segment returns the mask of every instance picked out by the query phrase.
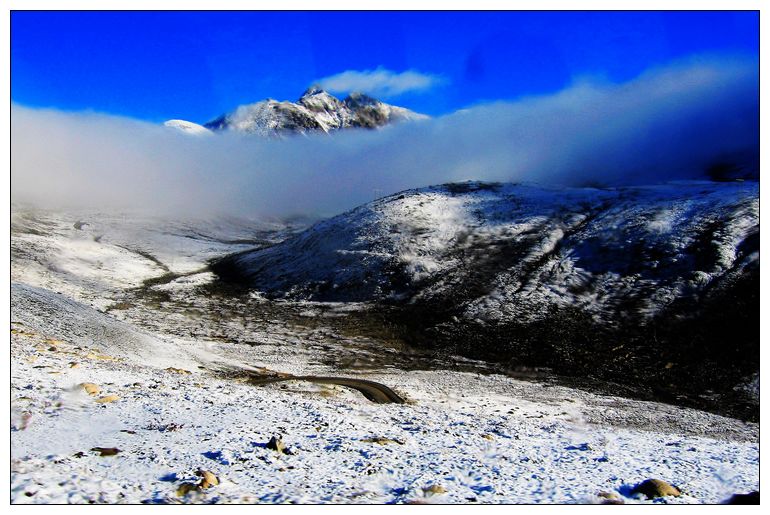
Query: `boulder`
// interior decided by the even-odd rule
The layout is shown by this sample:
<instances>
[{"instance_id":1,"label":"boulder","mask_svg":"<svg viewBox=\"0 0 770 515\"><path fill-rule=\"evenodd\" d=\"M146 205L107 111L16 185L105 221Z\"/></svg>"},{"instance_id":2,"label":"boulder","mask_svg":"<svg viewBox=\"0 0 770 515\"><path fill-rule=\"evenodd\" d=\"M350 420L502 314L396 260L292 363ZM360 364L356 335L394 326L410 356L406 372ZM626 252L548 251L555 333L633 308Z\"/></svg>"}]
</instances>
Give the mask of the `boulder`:
<instances>
[{"instance_id":1,"label":"boulder","mask_svg":"<svg viewBox=\"0 0 770 515\"><path fill-rule=\"evenodd\" d=\"M95 395L101 392L99 386L93 383L81 383L80 387L82 387L84 391L90 395Z\"/></svg>"},{"instance_id":2,"label":"boulder","mask_svg":"<svg viewBox=\"0 0 770 515\"><path fill-rule=\"evenodd\" d=\"M596 494L600 499L600 504L624 504L624 500L617 492L613 492L602 491Z\"/></svg>"},{"instance_id":3,"label":"boulder","mask_svg":"<svg viewBox=\"0 0 770 515\"><path fill-rule=\"evenodd\" d=\"M426 496L437 495L446 493L447 489L441 485L437 484L433 484L429 487L422 488Z\"/></svg>"},{"instance_id":4,"label":"boulder","mask_svg":"<svg viewBox=\"0 0 770 515\"><path fill-rule=\"evenodd\" d=\"M209 471L205 470L198 470L195 474L202 478L199 484L200 488L204 489L219 485L219 481L216 475Z\"/></svg>"},{"instance_id":5,"label":"boulder","mask_svg":"<svg viewBox=\"0 0 770 515\"><path fill-rule=\"evenodd\" d=\"M106 447L95 447L91 449L91 451L98 452L101 457L112 456L117 454L122 451L118 448L112 447L108 448Z\"/></svg>"},{"instance_id":6,"label":"boulder","mask_svg":"<svg viewBox=\"0 0 770 515\"><path fill-rule=\"evenodd\" d=\"M273 436L266 445L266 448L276 451L285 455L287 452L285 445L282 440L280 436Z\"/></svg>"},{"instance_id":7,"label":"boulder","mask_svg":"<svg viewBox=\"0 0 770 515\"><path fill-rule=\"evenodd\" d=\"M648 479L635 486L631 491L631 495L635 496L640 494L649 499L653 499L661 497L666 497L670 496L677 497L681 496L681 491L676 487L660 479Z\"/></svg>"}]
</instances>

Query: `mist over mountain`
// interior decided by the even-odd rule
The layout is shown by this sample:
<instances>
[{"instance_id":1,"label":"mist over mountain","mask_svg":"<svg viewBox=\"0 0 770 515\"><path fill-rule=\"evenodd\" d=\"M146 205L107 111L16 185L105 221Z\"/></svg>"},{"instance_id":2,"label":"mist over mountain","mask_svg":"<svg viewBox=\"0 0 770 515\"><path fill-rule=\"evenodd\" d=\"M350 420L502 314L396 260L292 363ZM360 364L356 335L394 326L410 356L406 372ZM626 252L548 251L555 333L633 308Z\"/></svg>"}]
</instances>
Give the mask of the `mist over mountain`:
<instances>
[{"instance_id":1,"label":"mist over mountain","mask_svg":"<svg viewBox=\"0 0 770 515\"><path fill-rule=\"evenodd\" d=\"M160 11L11 11L11 145L9 407L11 504L759 504L761 379L759 11Z\"/></svg>"},{"instance_id":2,"label":"mist over mountain","mask_svg":"<svg viewBox=\"0 0 770 515\"><path fill-rule=\"evenodd\" d=\"M502 182L525 181L556 185L629 185L708 177L758 178L758 73L756 60L695 58L648 72L623 84L582 80L557 93L478 105L437 118L385 125L378 130L336 130L331 127L353 123L342 108L321 91L307 95L301 109L334 135L329 137L321 130L306 130L304 138L261 138L236 130L220 130L211 137L197 137L148 122L95 113L36 109L12 105L12 193L15 201L45 205L68 204L201 213L218 212L283 216L299 213L330 216L393 192L417 187L471 179ZM219 122L219 127L240 126L262 130L252 108ZM282 124L295 107L277 108Z\"/></svg>"}]
</instances>

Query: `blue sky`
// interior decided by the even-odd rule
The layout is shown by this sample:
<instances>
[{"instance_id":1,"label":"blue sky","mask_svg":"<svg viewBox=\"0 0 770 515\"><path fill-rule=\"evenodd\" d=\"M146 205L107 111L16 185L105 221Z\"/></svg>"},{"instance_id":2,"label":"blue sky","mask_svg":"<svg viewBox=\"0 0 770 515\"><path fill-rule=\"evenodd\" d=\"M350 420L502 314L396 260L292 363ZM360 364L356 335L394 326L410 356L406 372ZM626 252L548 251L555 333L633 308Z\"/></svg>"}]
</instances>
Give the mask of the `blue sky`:
<instances>
[{"instance_id":1,"label":"blue sky","mask_svg":"<svg viewBox=\"0 0 770 515\"><path fill-rule=\"evenodd\" d=\"M584 75L616 81L631 79L647 69L695 54L759 55L758 13L749 12L317 12L15 12L11 15L12 99L21 105L107 112L156 122L175 117L203 123L238 105L268 98L295 100L310 83L322 79L342 87L352 77L365 84L379 70L380 87L372 90L386 100L433 116L483 102L558 91Z\"/></svg>"}]
</instances>

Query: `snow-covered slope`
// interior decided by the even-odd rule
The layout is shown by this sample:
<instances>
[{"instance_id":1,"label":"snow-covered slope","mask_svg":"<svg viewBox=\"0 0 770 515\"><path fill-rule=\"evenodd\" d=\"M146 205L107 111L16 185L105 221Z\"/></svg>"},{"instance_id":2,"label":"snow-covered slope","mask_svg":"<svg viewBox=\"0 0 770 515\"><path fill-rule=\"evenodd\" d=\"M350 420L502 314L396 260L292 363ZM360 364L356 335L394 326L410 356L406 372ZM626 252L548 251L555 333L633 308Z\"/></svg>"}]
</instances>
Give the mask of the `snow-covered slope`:
<instances>
[{"instance_id":1,"label":"snow-covered slope","mask_svg":"<svg viewBox=\"0 0 770 515\"><path fill-rule=\"evenodd\" d=\"M182 348L177 342L163 341L130 325L114 319L105 314L65 296L45 289L17 283L11 283L11 299L14 321L27 326L34 326L54 338L65 339L75 345L86 347L96 345L100 348L94 354L94 359L114 359L124 359L155 368L176 367L196 367L201 361L192 358L193 350Z\"/></svg>"},{"instance_id":2,"label":"snow-covered slope","mask_svg":"<svg viewBox=\"0 0 770 515\"><path fill-rule=\"evenodd\" d=\"M677 405L625 398L621 387L606 395L574 386L550 375L498 374L486 363L416 351L370 329L365 305L271 302L254 293L223 288L203 266L210 259L283 240L295 233L295 226L239 219L179 220L114 213L23 210L14 205L11 229L12 247L10 405L11 441L9 493L12 503L521 503L596 502L657 503L714 503L759 489L759 425ZM371 214L353 228L362 238L386 237L370 223L384 216L421 226L400 240L392 233L390 245L411 245L407 262L431 259L443 271L440 254L453 245L433 235L470 222L462 210L487 195L482 191L461 193L457 187L416 191L362 208L340 220ZM380 382L410 401L404 404L375 404L353 389L298 380L257 386L242 371L301 375L340 376ZM681 488L682 496L650 500L633 496L632 487L647 478L660 478ZM209 488L188 488L200 482L199 469L215 475L219 482ZM291 454L282 454L266 446L272 436L280 434ZM451 208L444 212L430 207L440 192ZM420 229L436 243L429 247L419 244ZM321 225L308 234L324 235Z\"/></svg>"},{"instance_id":3,"label":"snow-covered slope","mask_svg":"<svg viewBox=\"0 0 770 515\"><path fill-rule=\"evenodd\" d=\"M447 348L472 355L517 364L554 366L564 372L597 375L620 380L666 381L659 388L678 382L691 367L705 382L691 381L690 386L729 389L756 370L758 346L758 183L696 183L613 189L545 189L532 186L470 183L425 188L387 197L321 223L277 246L227 257L213 268L225 279L245 282L271 297L328 301L377 301L397 305L397 320L413 343Z\"/></svg>"},{"instance_id":4,"label":"snow-covered slope","mask_svg":"<svg viewBox=\"0 0 770 515\"><path fill-rule=\"evenodd\" d=\"M472 315L487 318L521 317L542 318L541 308L548 304L583 306L597 315L614 313L618 301L639 289L668 292L639 298L638 310L647 317L655 314L674 296L701 289L728 271L756 264L755 241L758 229L758 185L754 183L721 184L694 183L642 188L598 189L545 189L531 186L470 183L411 190L370 203L315 226L278 246L226 259L256 287L274 295L315 300L375 300L436 295L481 266L487 273L487 288L473 298Z\"/></svg>"},{"instance_id":5,"label":"snow-covered slope","mask_svg":"<svg viewBox=\"0 0 770 515\"><path fill-rule=\"evenodd\" d=\"M326 133L345 128L374 128L401 121L423 119L427 117L404 108L390 105L356 92L342 101L317 87L312 87L305 92L297 102L269 100L240 106L233 111L205 124L206 128L216 131L227 130L269 136L295 133L300 134L320 131Z\"/></svg>"},{"instance_id":6,"label":"snow-covered slope","mask_svg":"<svg viewBox=\"0 0 770 515\"><path fill-rule=\"evenodd\" d=\"M185 366L184 355L168 370L112 357L112 340L87 342L41 331L37 315L12 324L10 497L12 503L569 503L601 503L607 495L626 503L718 503L735 494L759 489L758 425L696 411L514 380L506 377L442 371L404 372L395 369L375 376L409 394L410 404L374 404L354 392L339 388L315 388L309 383L262 387L210 373L209 367ZM632 486L649 477L663 478L681 488L683 496L648 500L631 496ZM211 471L220 483L208 489L182 490L184 483L198 483L197 470ZM67 318L97 325L108 319L93 312L66 310ZM265 443L279 433L291 454L272 451ZM262 346L241 346L252 360L262 358ZM14 316L27 313L25 303L14 304ZM83 388L84 382L101 390L91 397ZM18 292L35 293L42 300L55 298L26 288ZM101 453L112 448L115 455Z\"/></svg>"}]
</instances>

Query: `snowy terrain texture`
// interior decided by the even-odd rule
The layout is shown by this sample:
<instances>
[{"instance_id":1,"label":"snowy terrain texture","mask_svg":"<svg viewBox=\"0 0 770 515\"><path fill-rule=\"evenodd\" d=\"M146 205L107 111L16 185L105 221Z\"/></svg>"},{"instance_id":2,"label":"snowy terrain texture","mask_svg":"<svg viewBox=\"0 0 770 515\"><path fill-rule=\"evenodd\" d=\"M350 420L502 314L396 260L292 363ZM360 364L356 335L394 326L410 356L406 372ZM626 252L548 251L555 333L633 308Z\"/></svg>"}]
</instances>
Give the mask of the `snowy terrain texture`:
<instances>
[{"instance_id":1,"label":"snowy terrain texture","mask_svg":"<svg viewBox=\"0 0 770 515\"><path fill-rule=\"evenodd\" d=\"M580 281L580 288L561 290L565 299L601 320L618 312L613 288L626 284L627 292L640 292L638 317L654 320L667 310L665 300L708 294L708 284L723 284L713 292L741 291L729 285L754 280L757 184L684 184L625 190L547 190L525 186L471 183L421 189L385 198L307 229L280 222L233 219L177 220L120 213L43 211L14 206L12 214L11 363L11 503L529 503L715 503L759 488L759 423L683 406L681 398L663 403L627 397L619 386L611 394L542 377L520 378L494 365L457 356L464 348L425 354L367 326L370 309L417 313L439 338L461 327L501 327L520 318L530 325L539 321L536 307L557 303L551 289ZM255 373L345 377L381 382L407 400L405 404L375 404L353 389L304 380L258 385L250 381ZM633 486L652 477L679 487L682 496L649 499L632 494ZM698 381L685 365L651 344L646 350L664 370ZM255 289L229 288L207 267L211 260ZM758 392L758 374L749 373L735 385L749 398ZM614 364L611 349L594 356L597 369ZM497 311L506 298L523 302L520 312ZM736 335L725 348L752 352ZM286 453L268 444L279 435ZM568 338L548 352L570 347ZM451 296L448 312L436 309ZM731 299L739 308L744 294ZM725 366L741 356L728 355Z\"/></svg>"},{"instance_id":2,"label":"snowy terrain texture","mask_svg":"<svg viewBox=\"0 0 770 515\"><path fill-rule=\"evenodd\" d=\"M276 246L227 258L256 288L276 296L331 301L387 300L392 298L437 296L458 282L478 282L479 269L489 275L476 296L468 299L466 316L489 319L514 317L535 319L543 316L543 309L551 304L583 306L597 316L615 314L620 299L637 298L639 312L649 318L677 297L701 290L727 273L738 273L758 263L758 184L689 183L654 187L607 189L545 189L533 186L474 183L458 184L405 191L365 205L317 225Z\"/></svg>"},{"instance_id":3,"label":"snowy terrain texture","mask_svg":"<svg viewBox=\"0 0 770 515\"><path fill-rule=\"evenodd\" d=\"M646 381L658 389L683 380L683 371L705 379L692 385L694 389L731 391L758 370L758 183L687 182L657 186L610 189L547 189L528 185L465 183L411 190L376 201L321 223L275 246L230 256L217 263L213 270L229 280L245 282L271 298L323 301L373 301L402 307L397 322L406 326L413 343L446 348L473 356L527 365L537 364L633 382ZM755 398L738 401L756 405Z\"/></svg>"},{"instance_id":4,"label":"snowy terrain texture","mask_svg":"<svg viewBox=\"0 0 770 515\"><path fill-rule=\"evenodd\" d=\"M698 411L513 380L504 376L438 371L383 371L366 375L395 386L410 400L406 405L376 405L346 390L298 383L286 389L255 386L213 374L210 361L189 358L203 348L203 342L189 345L190 354L180 352L176 366L168 367L165 357L154 359L141 350L133 356L125 342L142 342L150 338L84 305L79 306L50 291L19 285L13 287L11 499L13 503L538 503L600 503L608 496L626 503L715 503L758 488L758 426ZM651 477L664 479L682 490L683 496L648 500L629 493L636 483ZM201 469L217 476L218 486L186 492L182 485L198 483ZM280 434L289 452L284 454L268 448L267 441ZM262 349L238 349L250 361L266 358ZM184 351L179 342L164 340L169 349ZM238 344L220 343L215 351L222 353ZM91 396L82 385L92 384L100 390ZM91 327L101 327L104 333L89 334Z\"/></svg>"}]
</instances>

